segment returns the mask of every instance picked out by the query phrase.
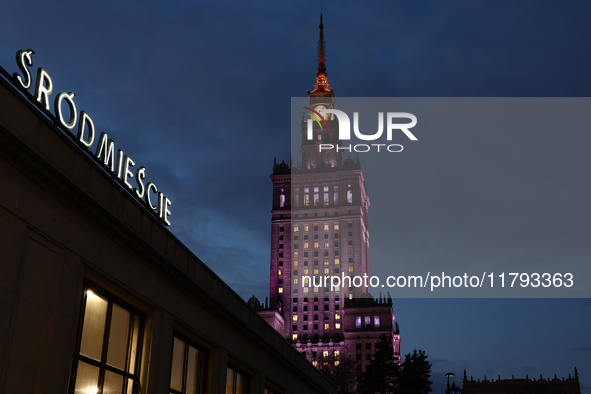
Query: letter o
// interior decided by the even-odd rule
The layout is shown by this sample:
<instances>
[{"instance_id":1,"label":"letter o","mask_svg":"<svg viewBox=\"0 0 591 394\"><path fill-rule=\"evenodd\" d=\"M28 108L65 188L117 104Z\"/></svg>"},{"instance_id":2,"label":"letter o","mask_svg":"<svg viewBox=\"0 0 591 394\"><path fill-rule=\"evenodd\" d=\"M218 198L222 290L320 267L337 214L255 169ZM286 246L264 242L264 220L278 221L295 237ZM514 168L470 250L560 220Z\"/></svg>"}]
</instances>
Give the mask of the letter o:
<instances>
[{"instance_id":1,"label":"letter o","mask_svg":"<svg viewBox=\"0 0 591 394\"><path fill-rule=\"evenodd\" d=\"M73 98L76 95L72 92L69 93L61 92L55 99L54 105L57 117L63 126L70 130L74 128L77 120L77 116L76 107ZM70 112L70 121L66 122L63 117L63 114L61 108L61 104L62 100L67 100Z\"/></svg>"}]
</instances>

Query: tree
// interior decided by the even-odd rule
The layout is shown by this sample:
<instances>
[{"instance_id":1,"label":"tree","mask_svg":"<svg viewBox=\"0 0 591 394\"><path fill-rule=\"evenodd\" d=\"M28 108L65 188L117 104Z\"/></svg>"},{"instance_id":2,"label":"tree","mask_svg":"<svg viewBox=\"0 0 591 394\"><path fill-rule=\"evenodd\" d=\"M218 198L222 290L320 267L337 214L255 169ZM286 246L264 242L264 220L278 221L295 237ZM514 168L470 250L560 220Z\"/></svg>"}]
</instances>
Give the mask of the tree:
<instances>
[{"instance_id":1,"label":"tree","mask_svg":"<svg viewBox=\"0 0 591 394\"><path fill-rule=\"evenodd\" d=\"M342 350L337 354L336 352L328 350L325 357L324 352L320 353L315 357L309 357L319 370L338 387L338 393L345 394L354 393L357 375L355 368L356 368L356 363L351 355L348 346L346 349Z\"/></svg>"},{"instance_id":2,"label":"tree","mask_svg":"<svg viewBox=\"0 0 591 394\"><path fill-rule=\"evenodd\" d=\"M458 386L457 386L455 382L451 382L453 383L446 389L445 394L449 394L453 393L455 394L462 393L462 389Z\"/></svg>"},{"instance_id":3,"label":"tree","mask_svg":"<svg viewBox=\"0 0 591 394\"><path fill-rule=\"evenodd\" d=\"M397 394L427 394L432 391L431 386L432 383L429 379L431 375L431 364L427 359L428 357L425 353L425 351L415 349L412 354L405 355L405 359L402 364L399 378L397 381Z\"/></svg>"},{"instance_id":4,"label":"tree","mask_svg":"<svg viewBox=\"0 0 591 394\"><path fill-rule=\"evenodd\" d=\"M358 382L358 393L363 394L387 394L395 392L395 380L400 368L395 361L394 354L391 342L384 334L379 339L375 346L375 350L370 361L366 366L365 371L359 375Z\"/></svg>"}]
</instances>

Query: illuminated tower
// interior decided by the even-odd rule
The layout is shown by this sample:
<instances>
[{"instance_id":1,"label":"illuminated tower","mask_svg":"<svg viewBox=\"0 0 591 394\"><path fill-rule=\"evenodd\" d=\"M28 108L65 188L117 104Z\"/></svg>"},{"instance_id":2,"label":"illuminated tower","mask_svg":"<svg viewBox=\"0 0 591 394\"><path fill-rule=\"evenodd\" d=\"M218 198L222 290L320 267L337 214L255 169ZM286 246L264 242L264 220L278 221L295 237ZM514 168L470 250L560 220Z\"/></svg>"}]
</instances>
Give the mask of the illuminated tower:
<instances>
[{"instance_id":1,"label":"illuminated tower","mask_svg":"<svg viewBox=\"0 0 591 394\"><path fill-rule=\"evenodd\" d=\"M338 138L338 121L329 114L324 122L312 124L312 138L308 139L308 121L303 118L301 127L302 139L301 147L302 163L297 166L274 162L272 175L273 191L270 293L270 307L261 315L313 361L325 353L342 354L347 347L353 358L357 358L359 371L366 364L379 335L384 333L393 339L394 353L399 355L399 335L393 321L392 302L388 296L375 301L363 284L350 285L346 282L337 287L324 286L324 277L333 276L353 278L369 274L369 247L368 210L370 203L359 158L343 160L342 149L319 150L320 143L341 147ZM310 110L333 109L336 101L326 73L324 32L321 14L318 50L318 66L314 91L308 91Z\"/></svg>"}]
</instances>

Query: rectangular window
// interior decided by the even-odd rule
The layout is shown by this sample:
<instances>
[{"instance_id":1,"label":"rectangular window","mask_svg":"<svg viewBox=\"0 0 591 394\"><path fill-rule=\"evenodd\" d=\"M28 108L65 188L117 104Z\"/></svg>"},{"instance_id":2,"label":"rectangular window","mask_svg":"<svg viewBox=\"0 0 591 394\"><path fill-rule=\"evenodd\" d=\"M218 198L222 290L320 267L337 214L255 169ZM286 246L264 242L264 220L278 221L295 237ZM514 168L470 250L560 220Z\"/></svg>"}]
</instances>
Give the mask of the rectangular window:
<instances>
[{"instance_id":1,"label":"rectangular window","mask_svg":"<svg viewBox=\"0 0 591 394\"><path fill-rule=\"evenodd\" d=\"M314 248L318 248L319 247L319 243L317 242L314 243Z\"/></svg>"},{"instance_id":2,"label":"rectangular window","mask_svg":"<svg viewBox=\"0 0 591 394\"><path fill-rule=\"evenodd\" d=\"M374 316L374 327L379 328L380 326L380 317L378 316Z\"/></svg>"},{"instance_id":3,"label":"rectangular window","mask_svg":"<svg viewBox=\"0 0 591 394\"><path fill-rule=\"evenodd\" d=\"M335 329L340 329L340 325L341 327L340 323L335 323Z\"/></svg>"},{"instance_id":4,"label":"rectangular window","mask_svg":"<svg viewBox=\"0 0 591 394\"><path fill-rule=\"evenodd\" d=\"M309 226L308 225L304 225L304 230L305 232L309 231Z\"/></svg>"},{"instance_id":5,"label":"rectangular window","mask_svg":"<svg viewBox=\"0 0 591 394\"><path fill-rule=\"evenodd\" d=\"M361 329L361 318L360 316L356 316L355 321L355 327L359 329L360 327Z\"/></svg>"},{"instance_id":6,"label":"rectangular window","mask_svg":"<svg viewBox=\"0 0 591 394\"><path fill-rule=\"evenodd\" d=\"M139 388L138 378L140 369L142 326L142 320L138 314L115 301L90 290L85 291L83 303L82 330L75 353L73 371L73 393L107 392L128 393L136 392Z\"/></svg>"},{"instance_id":7,"label":"rectangular window","mask_svg":"<svg viewBox=\"0 0 591 394\"><path fill-rule=\"evenodd\" d=\"M203 389L203 379L204 357L203 352L178 338L174 336L173 353L170 382L170 393L179 394L190 394L201 393Z\"/></svg>"},{"instance_id":8,"label":"rectangular window","mask_svg":"<svg viewBox=\"0 0 591 394\"><path fill-rule=\"evenodd\" d=\"M298 258L299 256L298 252L294 252L293 255L294 258Z\"/></svg>"},{"instance_id":9,"label":"rectangular window","mask_svg":"<svg viewBox=\"0 0 591 394\"><path fill-rule=\"evenodd\" d=\"M341 264L340 263L340 259L339 258L335 258L334 260L334 264L337 265Z\"/></svg>"},{"instance_id":10,"label":"rectangular window","mask_svg":"<svg viewBox=\"0 0 591 394\"><path fill-rule=\"evenodd\" d=\"M334 224L334 230L339 230L339 224Z\"/></svg>"},{"instance_id":11,"label":"rectangular window","mask_svg":"<svg viewBox=\"0 0 591 394\"><path fill-rule=\"evenodd\" d=\"M244 375L229 367L227 369L226 394L247 394L247 380Z\"/></svg>"},{"instance_id":12,"label":"rectangular window","mask_svg":"<svg viewBox=\"0 0 591 394\"><path fill-rule=\"evenodd\" d=\"M329 242L325 242L324 246L326 247L324 248L328 248L329 246Z\"/></svg>"},{"instance_id":13,"label":"rectangular window","mask_svg":"<svg viewBox=\"0 0 591 394\"><path fill-rule=\"evenodd\" d=\"M304 249L308 249L309 245L308 243L304 243Z\"/></svg>"},{"instance_id":14,"label":"rectangular window","mask_svg":"<svg viewBox=\"0 0 591 394\"><path fill-rule=\"evenodd\" d=\"M340 314L336 313L335 316L335 320L340 320Z\"/></svg>"},{"instance_id":15,"label":"rectangular window","mask_svg":"<svg viewBox=\"0 0 591 394\"><path fill-rule=\"evenodd\" d=\"M324 224L324 230L327 231L329 230L329 225L328 224Z\"/></svg>"},{"instance_id":16,"label":"rectangular window","mask_svg":"<svg viewBox=\"0 0 591 394\"><path fill-rule=\"evenodd\" d=\"M281 287L278 288L278 293L281 293L279 294L283 293L283 288Z\"/></svg>"},{"instance_id":17,"label":"rectangular window","mask_svg":"<svg viewBox=\"0 0 591 394\"><path fill-rule=\"evenodd\" d=\"M324 325L324 329L327 330L331 327L330 326L329 323L325 323Z\"/></svg>"},{"instance_id":18,"label":"rectangular window","mask_svg":"<svg viewBox=\"0 0 591 394\"><path fill-rule=\"evenodd\" d=\"M316 274L316 276L319 272L319 270L318 269L314 269L314 274Z\"/></svg>"},{"instance_id":19,"label":"rectangular window","mask_svg":"<svg viewBox=\"0 0 591 394\"><path fill-rule=\"evenodd\" d=\"M365 326L367 327L371 327L371 318L368 316L366 316L364 320L365 320Z\"/></svg>"},{"instance_id":20,"label":"rectangular window","mask_svg":"<svg viewBox=\"0 0 591 394\"><path fill-rule=\"evenodd\" d=\"M324 265L329 265L329 259L325 259L324 261Z\"/></svg>"},{"instance_id":21,"label":"rectangular window","mask_svg":"<svg viewBox=\"0 0 591 394\"><path fill-rule=\"evenodd\" d=\"M329 268L325 268L324 271L325 274L329 274L330 272L329 273L330 269Z\"/></svg>"},{"instance_id":22,"label":"rectangular window","mask_svg":"<svg viewBox=\"0 0 591 394\"><path fill-rule=\"evenodd\" d=\"M294 226L293 231L295 232L299 232L299 226Z\"/></svg>"}]
</instances>

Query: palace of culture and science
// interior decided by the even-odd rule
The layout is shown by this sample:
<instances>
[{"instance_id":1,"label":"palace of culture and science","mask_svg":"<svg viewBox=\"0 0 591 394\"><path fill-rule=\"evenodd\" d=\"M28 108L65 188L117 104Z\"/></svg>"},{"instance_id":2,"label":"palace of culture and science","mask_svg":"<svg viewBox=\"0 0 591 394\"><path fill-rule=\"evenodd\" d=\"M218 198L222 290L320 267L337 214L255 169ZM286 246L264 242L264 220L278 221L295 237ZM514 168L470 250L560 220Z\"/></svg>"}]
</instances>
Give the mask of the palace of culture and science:
<instances>
[{"instance_id":1,"label":"palace of culture and science","mask_svg":"<svg viewBox=\"0 0 591 394\"><path fill-rule=\"evenodd\" d=\"M270 280L270 297L268 302L261 306L254 297L249 302L260 315L311 361L330 356L336 363L345 352L356 361L357 371L362 371L371 358L376 342L383 333L391 341L395 358L400 362L400 335L392 308L392 300L390 295L374 299L367 287L357 287L344 281L344 285L335 288L318 286L319 279L331 275L351 277L369 275L369 244L368 209L370 204L359 159L342 158L342 150L319 150L320 143L340 145L338 138L338 121L328 115L325 128L314 124L312 140L307 139L307 121L302 121L301 165L291 167L285 163L274 163L271 178L273 185ZM318 110L334 108L336 100L326 74L322 14L318 50L318 69L314 91L308 91L310 109Z\"/></svg>"}]
</instances>

